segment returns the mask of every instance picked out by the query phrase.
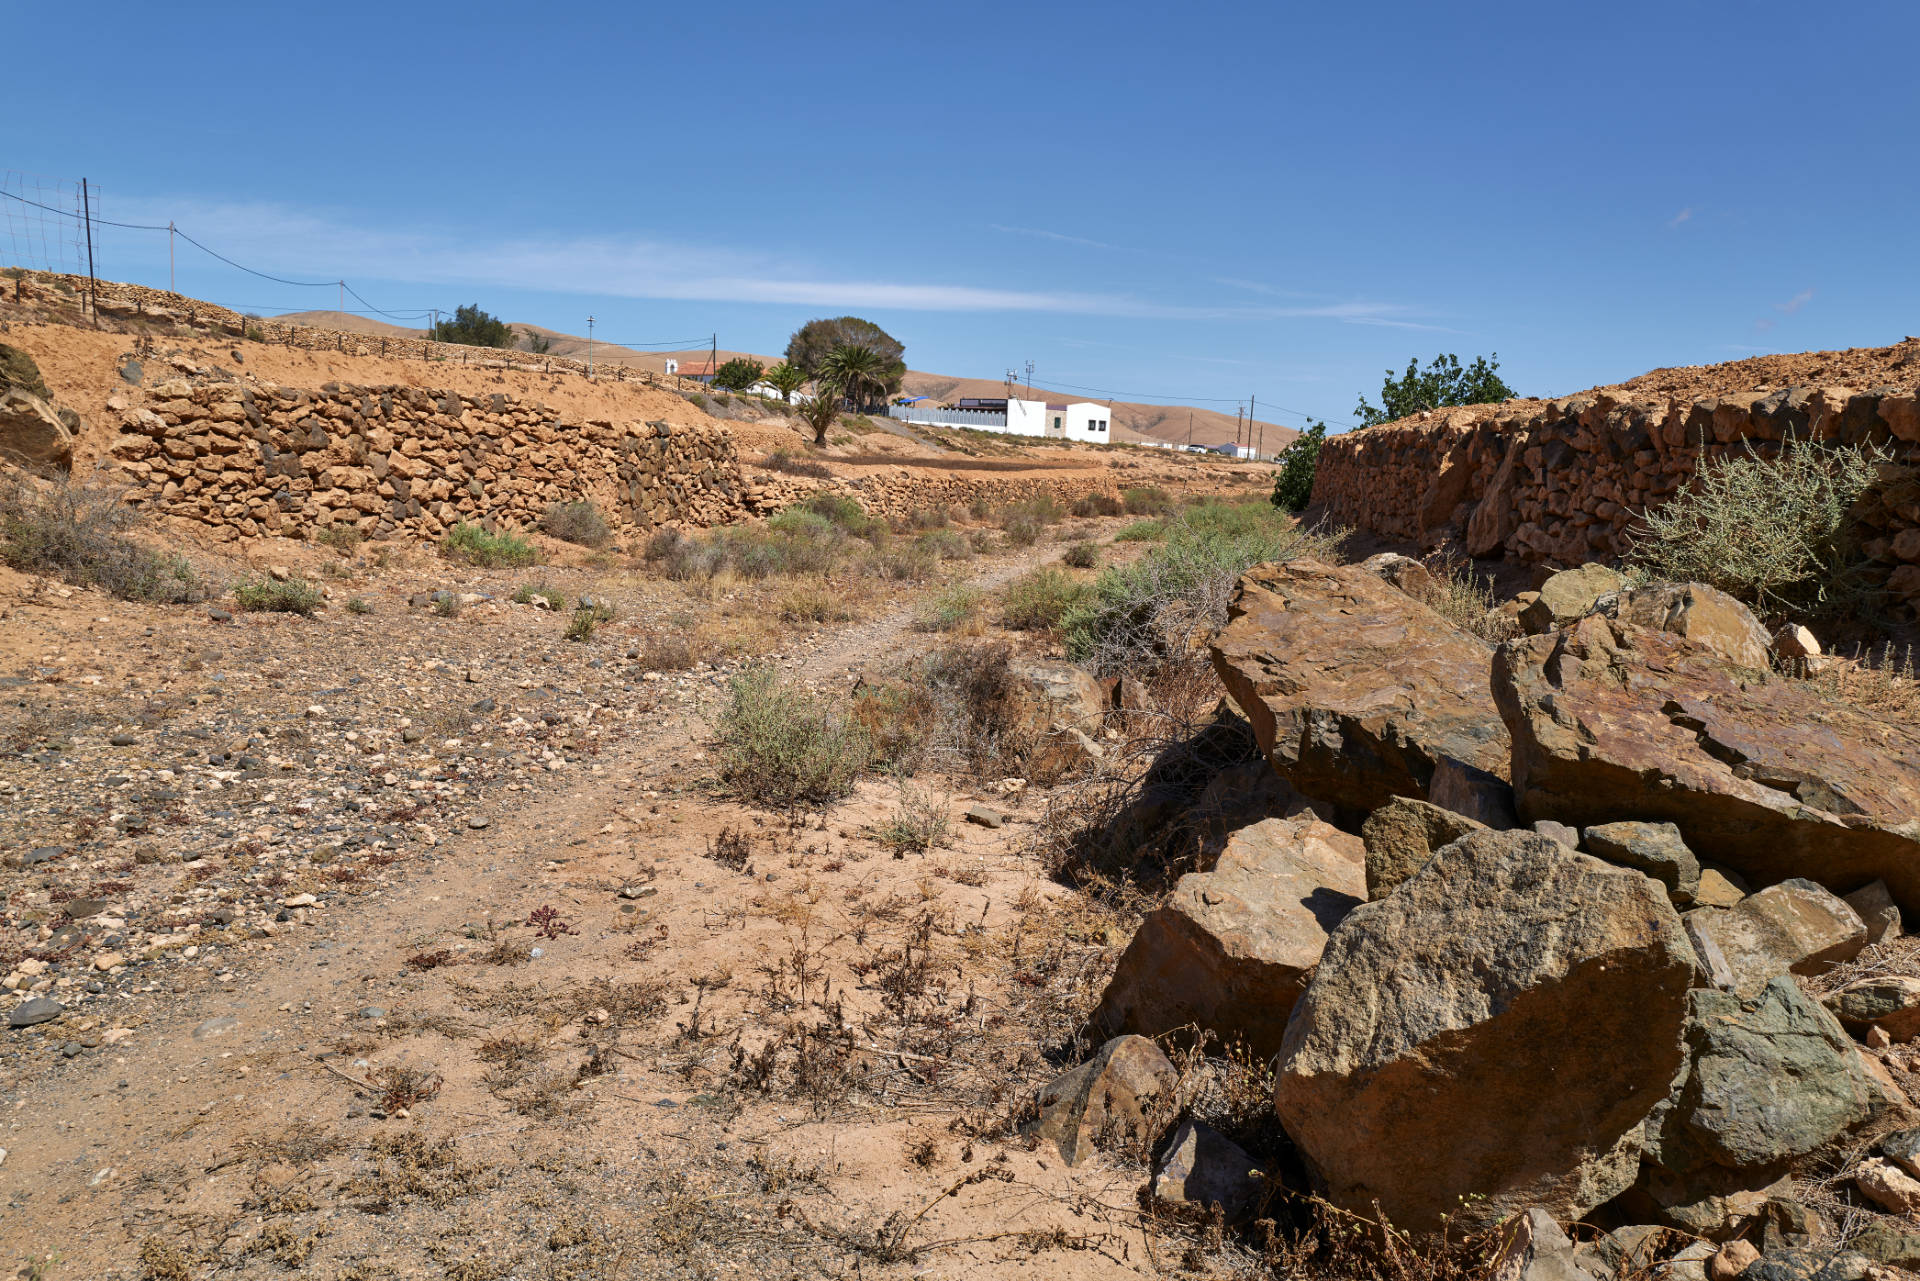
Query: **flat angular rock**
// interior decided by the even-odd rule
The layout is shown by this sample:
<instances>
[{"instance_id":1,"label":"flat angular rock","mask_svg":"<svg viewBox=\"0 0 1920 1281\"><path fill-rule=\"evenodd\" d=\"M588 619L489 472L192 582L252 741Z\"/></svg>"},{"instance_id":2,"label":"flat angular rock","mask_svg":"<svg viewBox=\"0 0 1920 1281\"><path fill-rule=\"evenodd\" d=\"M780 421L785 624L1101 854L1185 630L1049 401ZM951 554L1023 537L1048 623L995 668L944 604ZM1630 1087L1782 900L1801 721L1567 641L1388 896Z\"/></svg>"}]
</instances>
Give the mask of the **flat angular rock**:
<instances>
[{"instance_id":1,"label":"flat angular rock","mask_svg":"<svg viewBox=\"0 0 1920 1281\"><path fill-rule=\"evenodd\" d=\"M1892 1160L1911 1175L1920 1179L1920 1129L1906 1129L1885 1136L1876 1146L1878 1153Z\"/></svg>"},{"instance_id":2,"label":"flat angular rock","mask_svg":"<svg viewBox=\"0 0 1920 1281\"><path fill-rule=\"evenodd\" d=\"M1123 954L1089 1024L1100 1036L1130 1032L1154 1037L1190 1025L1215 1033L1221 1046L1240 1041L1263 1060L1277 1052L1306 973L1320 961L1329 933L1366 897L1365 854L1361 841L1305 813L1297 817L1267 819L1231 833L1213 871L1183 875L1166 904L1147 915Z\"/></svg>"},{"instance_id":3,"label":"flat angular rock","mask_svg":"<svg viewBox=\"0 0 1920 1281\"><path fill-rule=\"evenodd\" d=\"M1741 1281L1866 1281L1872 1264L1864 1255L1852 1250L1839 1250L1829 1247L1802 1247L1768 1254L1755 1261L1739 1274Z\"/></svg>"},{"instance_id":4,"label":"flat angular rock","mask_svg":"<svg viewBox=\"0 0 1920 1281\"><path fill-rule=\"evenodd\" d=\"M1304 558L1283 564L1256 566L1240 579L1231 608L1231 621L1211 646L1214 664L1235 703L1245 712L1275 769L1309 797L1330 802L1357 820L1397 795L1426 799L1439 762L1450 759L1504 780L1510 746L1487 689L1488 643L1449 624L1432 610L1358 567L1336 567Z\"/></svg>"},{"instance_id":5,"label":"flat angular rock","mask_svg":"<svg viewBox=\"0 0 1920 1281\"><path fill-rule=\"evenodd\" d=\"M1873 1158L1860 1164L1853 1173L1853 1183L1865 1197L1886 1212L1903 1216L1920 1216L1920 1181L1884 1158Z\"/></svg>"},{"instance_id":6,"label":"flat angular rock","mask_svg":"<svg viewBox=\"0 0 1920 1281\"><path fill-rule=\"evenodd\" d=\"M1108 704L1098 682L1084 670L1064 661L1017 657L1009 666L1016 683L1012 715L1024 719L1031 734L1043 734L1055 726L1074 728L1089 734L1099 732Z\"/></svg>"},{"instance_id":7,"label":"flat angular rock","mask_svg":"<svg viewBox=\"0 0 1920 1281\"><path fill-rule=\"evenodd\" d=\"M1584 832L1582 846L1588 852L1609 862L1639 870L1664 884L1675 904L1688 905L1693 901L1700 881L1700 865L1682 839L1678 828L1674 824L1621 821L1588 827Z\"/></svg>"},{"instance_id":8,"label":"flat angular rock","mask_svg":"<svg viewBox=\"0 0 1920 1281\"><path fill-rule=\"evenodd\" d=\"M1845 896L1845 900L1860 917L1867 929L1866 945L1872 946L1890 937L1898 937L1903 931L1903 922L1899 907L1893 900L1884 882L1876 880Z\"/></svg>"},{"instance_id":9,"label":"flat angular rock","mask_svg":"<svg viewBox=\"0 0 1920 1281\"><path fill-rule=\"evenodd\" d=\"M1920 1034L1920 976L1884 975L1857 980L1822 998L1822 1004L1852 1031L1863 1034L1869 1026L1882 1029L1893 1044L1905 1043Z\"/></svg>"},{"instance_id":10,"label":"flat angular rock","mask_svg":"<svg viewBox=\"0 0 1920 1281\"><path fill-rule=\"evenodd\" d=\"M1743 879L1731 870L1711 865L1703 865L1699 883L1695 891L1694 906L1733 907L1751 891Z\"/></svg>"},{"instance_id":11,"label":"flat angular rock","mask_svg":"<svg viewBox=\"0 0 1920 1281\"><path fill-rule=\"evenodd\" d=\"M1334 1203L1369 1213L1375 1198L1395 1225L1416 1232L1433 1230L1449 1215L1457 1226L1486 1226L1534 1205L1567 1222L1628 1189L1638 1172L1644 1118L1667 1094L1680 1064L1680 1033L1695 972L1692 948L1660 886L1638 873L1574 852L1533 832L1475 832L1446 847L1391 895L1355 909L1335 932L1286 1031L1275 1099L1281 1121Z\"/></svg>"},{"instance_id":12,"label":"flat angular rock","mask_svg":"<svg viewBox=\"0 0 1920 1281\"><path fill-rule=\"evenodd\" d=\"M33 1026L59 1018L65 1011L65 1005L49 997L32 997L13 1009L8 1016L8 1026L15 1029Z\"/></svg>"},{"instance_id":13,"label":"flat angular rock","mask_svg":"<svg viewBox=\"0 0 1920 1281\"><path fill-rule=\"evenodd\" d=\"M1541 633L1570 623L1591 612L1600 596L1619 591L1625 580L1617 571L1596 563L1588 563L1579 567L1554 573L1545 580L1532 600L1521 613L1520 622L1529 633Z\"/></svg>"},{"instance_id":14,"label":"flat angular rock","mask_svg":"<svg viewBox=\"0 0 1920 1281\"><path fill-rule=\"evenodd\" d=\"M1772 638L1745 605L1720 590L1698 583L1658 584L1626 592L1620 600L1619 617L1623 622L1677 635L1742 668L1765 673L1770 667Z\"/></svg>"},{"instance_id":15,"label":"flat angular rock","mask_svg":"<svg viewBox=\"0 0 1920 1281\"><path fill-rule=\"evenodd\" d=\"M1425 801L1396 797L1369 815L1362 829L1366 867L1366 898L1370 901L1380 898L1417 872L1438 849L1473 831L1484 830L1483 824Z\"/></svg>"},{"instance_id":16,"label":"flat angular rock","mask_svg":"<svg viewBox=\"0 0 1920 1281\"><path fill-rule=\"evenodd\" d=\"M1920 727L1880 721L1852 707L1823 699L1798 682L1746 673L1678 637L1589 615L1569 630L1506 642L1495 657L1493 694L1513 738L1513 779L1523 820L1551 819L1584 827L1630 815L1640 820L1674 822L1694 855L1732 868L1762 884L1800 876L1844 893L1881 878L1898 904L1920 904Z\"/></svg>"},{"instance_id":17,"label":"flat angular rock","mask_svg":"<svg viewBox=\"0 0 1920 1281\"><path fill-rule=\"evenodd\" d=\"M1218 1204L1228 1222L1241 1221L1258 1205L1266 1182L1259 1164L1240 1147L1205 1124L1188 1119L1180 1124L1157 1166L1152 1183L1152 1196L1163 1202L1205 1209Z\"/></svg>"},{"instance_id":18,"label":"flat angular rock","mask_svg":"<svg viewBox=\"0 0 1920 1281\"><path fill-rule=\"evenodd\" d=\"M1120 1036L1107 1042L1086 1062L1060 1075L1042 1089L1038 1097L1039 1115L1024 1131L1054 1142L1067 1165L1077 1165L1093 1153L1096 1141L1123 1134L1149 1142L1154 1136L1147 1133L1157 1109L1167 1104L1178 1081L1177 1071L1153 1042L1138 1036Z\"/></svg>"},{"instance_id":19,"label":"flat angular rock","mask_svg":"<svg viewBox=\"0 0 1920 1281\"><path fill-rule=\"evenodd\" d=\"M1776 976L1790 972L1813 976L1858 954L1865 946L1866 926L1845 902L1810 881L1795 878L1748 896L1729 909L1696 909L1687 920L1712 938L1732 971L1736 993L1752 998Z\"/></svg>"}]
</instances>

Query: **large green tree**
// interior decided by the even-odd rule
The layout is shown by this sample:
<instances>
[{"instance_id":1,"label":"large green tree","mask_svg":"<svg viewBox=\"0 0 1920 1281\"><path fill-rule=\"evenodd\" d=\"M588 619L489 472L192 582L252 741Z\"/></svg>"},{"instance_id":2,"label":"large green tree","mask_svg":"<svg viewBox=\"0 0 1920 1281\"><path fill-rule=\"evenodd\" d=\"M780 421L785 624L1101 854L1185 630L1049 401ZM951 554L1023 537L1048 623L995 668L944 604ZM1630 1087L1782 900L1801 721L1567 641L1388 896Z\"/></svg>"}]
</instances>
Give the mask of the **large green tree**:
<instances>
[{"instance_id":1,"label":"large green tree","mask_svg":"<svg viewBox=\"0 0 1920 1281\"><path fill-rule=\"evenodd\" d=\"M761 362L745 357L736 357L722 364L712 379L712 385L715 389L744 392L760 381L766 369Z\"/></svg>"},{"instance_id":2,"label":"large green tree","mask_svg":"<svg viewBox=\"0 0 1920 1281\"><path fill-rule=\"evenodd\" d=\"M480 308L476 305L458 306L452 318L440 321L432 327L432 337L435 341L480 347L507 348L514 346L518 337L510 326Z\"/></svg>"},{"instance_id":3,"label":"large green tree","mask_svg":"<svg viewBox=\"0 0 1920 1281\"><path fill-rule=\"evenodd\" d=\"M1470 366L1463 366L1453 353L1438 355L1424 371L1419 368L1417 359L1411 360L1403 377L1396 379L1390 369L1386 371L1382 389L1382 406L1374 407L1362 395L1355 413L1363 426L1371 426L1441 407L1491 403L1512 398L1516 393L1497 375L1498 357L1477 357Z\"/></svg>"},{"instance_id":4,"label":"large green tree","mask_svg":"<svg viewBox=\"0 0 1920 1281\"><path fill-rule=\"evenodd\" d=\"M874 323L855 316L810 320L792 335L785 353L786 361L803 371L808 377L817 377L821 364L838 346L858 346L868 348L878 357L884 371L884 385L879 394L891 395L899 391L906 370L903 345Z\"/></svg>"}]
</instances>

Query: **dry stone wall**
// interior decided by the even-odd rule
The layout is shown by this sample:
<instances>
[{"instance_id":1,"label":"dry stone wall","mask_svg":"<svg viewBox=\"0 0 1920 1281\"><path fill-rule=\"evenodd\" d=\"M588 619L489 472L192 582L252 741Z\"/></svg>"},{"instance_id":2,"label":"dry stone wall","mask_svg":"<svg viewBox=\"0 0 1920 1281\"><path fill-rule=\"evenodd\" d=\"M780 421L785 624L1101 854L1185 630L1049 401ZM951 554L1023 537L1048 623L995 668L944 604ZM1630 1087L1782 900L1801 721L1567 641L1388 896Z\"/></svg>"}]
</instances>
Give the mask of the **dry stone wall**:
<instances>
[{"instance_id":1,"label":"dry stone wall","mask_svg":"<svg viewBox=\"0 0 1920 1281\"><path fill-rule=\"evenodd\" d=\"M1703 460L1776 449L1787 438L1878 445L1895 461L1859 512L1869 535L1866 547L1893 594L1920 606L1920 402L1913 387L1798 386L1691 399L1639 399L1602 392L1550 401L1511 401L1488 417L1485 410L1438 411L1330 438L1319 456L1313 499L1331 520L1431 548L1455 544L1475 556L1500 556L1565 567L1624 555L1637 514L1668 501L1692 479Z\"/></svg>"},{"instance_id":2,"label":"dry stone wall","mask_svg":"<svg viewBox=\"0 0 1920 1281\"><path fill-rule=\"evenodd\" d=\"M1115 480L1096 472L1018 476L930 475L903 467L874 469L853 478L804 478L743 467L725 427L654 422L562 421L553 410L502 394L478 397L400 386L330 385L315 391L245 382L174 379L145 392L123 392L108 403L124 423L113 456L132 484L129 501L155 515L197 521L222 538L311 535L330 526L351 526L367 537L436 537L461 520L532 529L555 502L591 501L616 528L709 527L771 514L826 488L849 493L870 515L897 520L928 509L968 506L978 497L995 504L1046 494L1065 499L1116 488Z\"/></svg>"},{"instance_id":3,"label":"dry stone wall","mask_svg":"<svg viewBox=\"0 0 1920 1281\"><path fill-rule=\"evenodd\" d=\"M500 394L478 398L398 386L354 387L332 384L317 392L222 381L195 385L176 379L155 388L144 406L123 409L126 426L114 455L135 483L129 500L156 514L194 519L230 537L304 533L346 523L373 537L388 534L436 536L458 521L484 521L529 528L556 502L591 500L617 526L716 525L780 506L813 488L744 480L729 436L724 429L649 423L561 422L551 410Z\"/></svg>"}]
</instances>

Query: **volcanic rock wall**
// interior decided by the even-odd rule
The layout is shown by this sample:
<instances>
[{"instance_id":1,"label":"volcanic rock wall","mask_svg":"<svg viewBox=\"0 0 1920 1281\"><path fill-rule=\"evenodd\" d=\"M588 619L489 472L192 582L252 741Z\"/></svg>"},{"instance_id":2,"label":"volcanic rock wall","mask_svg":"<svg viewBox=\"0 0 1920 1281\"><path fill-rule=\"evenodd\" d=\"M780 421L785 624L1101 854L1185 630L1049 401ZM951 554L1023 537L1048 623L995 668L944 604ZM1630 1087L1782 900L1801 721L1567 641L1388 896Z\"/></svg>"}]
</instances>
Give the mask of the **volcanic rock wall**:
<instances>
[{"instance_id":1,"label":"volcanic rock wall","mask_svg":"<svg viewBox=\"0 0 1920 1281\"><path fill-rule=\"evenodd\" d=\"M721 429L653 423L559 422L553 411L499 394L481 398L395 386L362 388L331 384L321 391L174 380L155 388L146 406L124 410L127 426L114 455L136 484L129 500L156 514L195 519L230 537L288 533L349 523L370 537L396 532L434 537L459 520L491 520L531 528L556 501L592 500L615 525L717 525L778 505L811 488L743 481L730 436Z\"/></svg>"},{"instance_id":2,"label":"volcanic rock wall","mask_svg":"<svg viewBox=\"0 0 1920 1281\"><path fill-rule=\"evenodd\" d=\"M1441 410L1328 439L1319 457L1313 498L1330 520L1429 547L1457 544L1474 556L1500 555L1561 566L1622 556L1637 513L1663 504L1690 481L1703 459L1739 457L1750 447L1766 453L1787 438L1880 445L1895 461L1858 513L1870 534L1866 547L1894 593L1920 605L1920 402L1913 388L1800 386L1689 399L1639 399L1602 392L1550 401L1514 401L1495 409Z\"/></svg>"}]
</instances>

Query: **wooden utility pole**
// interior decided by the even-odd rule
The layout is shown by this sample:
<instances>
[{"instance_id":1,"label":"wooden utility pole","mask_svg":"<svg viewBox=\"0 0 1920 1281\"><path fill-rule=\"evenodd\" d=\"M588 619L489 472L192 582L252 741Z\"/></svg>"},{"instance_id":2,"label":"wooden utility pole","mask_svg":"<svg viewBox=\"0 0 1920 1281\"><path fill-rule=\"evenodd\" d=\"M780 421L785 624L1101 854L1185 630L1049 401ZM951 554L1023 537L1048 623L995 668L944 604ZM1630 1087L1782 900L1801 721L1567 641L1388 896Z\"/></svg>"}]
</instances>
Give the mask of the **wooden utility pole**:
<instances>
[{"instance_id":1,"label":"wooden utility pole","mask_svg":"<svg viewBox=\"0 0 1920 1281\"><path fill-rule=\"evenodd\" d=\"M89 282L88 301L90 311L97 324L97 308L95 271L92 239L91 232L90 193L87 179L83 177L83 217L85 222L88 259Z\"/></svg>"}]
</instances>

